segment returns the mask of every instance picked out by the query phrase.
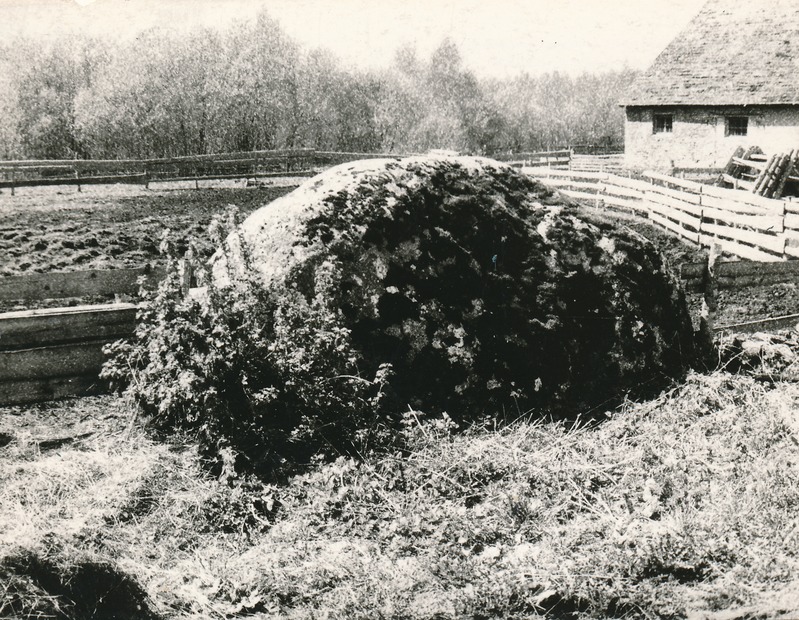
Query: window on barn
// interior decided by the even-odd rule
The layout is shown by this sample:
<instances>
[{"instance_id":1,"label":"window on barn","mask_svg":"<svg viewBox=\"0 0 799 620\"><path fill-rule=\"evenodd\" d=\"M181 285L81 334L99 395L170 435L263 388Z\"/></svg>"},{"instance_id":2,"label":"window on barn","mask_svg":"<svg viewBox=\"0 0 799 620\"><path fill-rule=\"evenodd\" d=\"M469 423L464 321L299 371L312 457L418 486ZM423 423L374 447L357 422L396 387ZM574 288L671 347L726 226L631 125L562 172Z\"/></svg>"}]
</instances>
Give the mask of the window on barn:
<instances>
[{"instance_id":1,"label":"window on barn","mask_svg":"<svg viewBox=\"0 0 799 620\"><path fill-rule=\"evenodd\" d=\"M673 115L669 114L654 114L653 121L653 133L672 133L673 121Z\"/></svg>"},{"instance_id":2,"label":"window on barn","mask_svg":"<svg viewBox=\"0 0 799 620\"><path fill-rule=\"evenodd\" d=\"M746 136L748 132L748 116L731 116L726 118L726 136Z\"/></svg>"}]
</instances>

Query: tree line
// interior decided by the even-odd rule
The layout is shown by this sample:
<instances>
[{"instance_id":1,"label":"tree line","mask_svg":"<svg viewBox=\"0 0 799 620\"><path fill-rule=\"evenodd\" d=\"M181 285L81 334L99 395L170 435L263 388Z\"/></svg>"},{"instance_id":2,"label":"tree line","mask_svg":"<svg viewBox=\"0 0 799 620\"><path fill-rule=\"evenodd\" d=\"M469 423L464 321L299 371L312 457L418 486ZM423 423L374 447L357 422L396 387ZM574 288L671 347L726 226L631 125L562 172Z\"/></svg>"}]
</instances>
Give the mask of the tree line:
<instances>
[{"instance_id":1,"label":"tree line","mask_svg":"<svg viewBox=\"0 0 799 620\"><path fill-rule=\"evenodd\" d=\"M561 73L522 74L511 79L479 79L465 66L457 46L447 39L426 59L409 46L398 50L390 67L378 70L362 70L345 66L327 50L304 48L290 38L267 12L262 12L254 20L238 22L225 30L197 29L185 35L156 27L127 42L75 36L44 42L22 38L0 45L0 158L145 158L266 149L312 147L322 150L369 152L423 152L435 147L484 154L539 150L579 144L622 143L623 115L617 101L635 75L631 69L572 77Z\"/></svg>"}]
</instances>

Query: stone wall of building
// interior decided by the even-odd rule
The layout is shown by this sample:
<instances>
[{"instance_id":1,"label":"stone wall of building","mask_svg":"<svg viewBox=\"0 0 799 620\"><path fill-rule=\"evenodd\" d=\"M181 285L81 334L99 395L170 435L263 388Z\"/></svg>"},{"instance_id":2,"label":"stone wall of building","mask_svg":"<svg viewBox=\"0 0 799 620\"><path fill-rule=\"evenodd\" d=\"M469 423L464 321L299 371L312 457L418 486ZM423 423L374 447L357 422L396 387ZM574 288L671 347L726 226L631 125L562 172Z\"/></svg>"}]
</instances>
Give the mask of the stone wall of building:
<instances>
[{"instance_id":1,"label":"stone wall of building","mask_svg":"<svg viewBox=\"0 0 799 620\"><path fill-rule=\"evenodd\" d=\"M667 171L673 168L720 168L725 166L736 147L759 146L765 153L786 152L799 146L799 106L704 107L627 107L626 112L625 137L625 161L627 166L633 169L651 169ZM730 116L746 116L748 120L747 136L728 135L726 119ZM654 114L667 114L672 116L672 132L654 133Z\"/></svg>"}]
</instances>

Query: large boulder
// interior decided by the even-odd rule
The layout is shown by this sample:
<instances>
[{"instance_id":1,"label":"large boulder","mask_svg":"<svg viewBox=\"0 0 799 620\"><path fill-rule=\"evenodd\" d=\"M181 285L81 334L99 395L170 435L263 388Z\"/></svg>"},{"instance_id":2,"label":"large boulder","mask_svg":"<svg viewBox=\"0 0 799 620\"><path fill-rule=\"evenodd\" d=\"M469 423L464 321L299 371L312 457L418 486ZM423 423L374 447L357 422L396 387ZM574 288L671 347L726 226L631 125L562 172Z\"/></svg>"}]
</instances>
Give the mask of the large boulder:
<instances>
[{"instance_id":1,"label":"large boulder","mask_svg":"<svg viewBox=\"0 0 799 620\"><path fill-rule=\"evenodd\" d=\"M217 284L235 285L248 270L280 303L296 303L297 296L323 303L338 326L347 331L357 358L352 366L368 378L383 364L392 364L391 394L395 408L448 413L458 420L503 413L514 416L533 410L568 415L584 413L624 395L650 393L684 373L692 354L692 327L681 291L654 245L628 228L591 224L570 201L513 168L488 159L469 157L416 157L353 162L330 169L292 192L253 213L228 240L228 249L215 255L213 273Z\"/></svg>"}]
</instances>

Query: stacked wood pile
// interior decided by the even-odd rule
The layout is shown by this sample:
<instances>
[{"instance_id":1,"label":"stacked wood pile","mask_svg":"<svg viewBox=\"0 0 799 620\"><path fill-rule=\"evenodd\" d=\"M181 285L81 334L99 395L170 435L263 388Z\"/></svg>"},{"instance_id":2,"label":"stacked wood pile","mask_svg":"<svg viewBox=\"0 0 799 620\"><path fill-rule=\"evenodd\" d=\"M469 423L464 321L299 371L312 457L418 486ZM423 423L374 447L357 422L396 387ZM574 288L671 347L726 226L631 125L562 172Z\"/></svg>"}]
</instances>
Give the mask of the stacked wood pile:
<instances>
[{"instance_id":1,"label":"stacked wood pile","mask_svg":"<svg viewBox=\"0 0 799 620\"><path fill-rule=\"evenodd\" d=\"M797 161L799 157L799 149L794 149L787 153L765 155L759 147L751 147L745 151L742 146L737 148L718 180L716 185L738 189L742 189L764 197L778 199L788 195L799 195L799 175L796 169Z\"/></svg>"}]
</instances>

